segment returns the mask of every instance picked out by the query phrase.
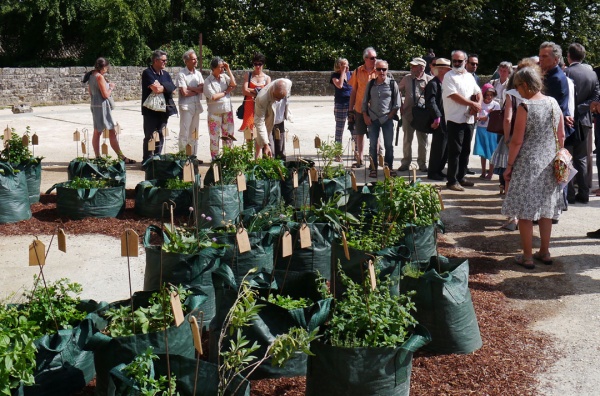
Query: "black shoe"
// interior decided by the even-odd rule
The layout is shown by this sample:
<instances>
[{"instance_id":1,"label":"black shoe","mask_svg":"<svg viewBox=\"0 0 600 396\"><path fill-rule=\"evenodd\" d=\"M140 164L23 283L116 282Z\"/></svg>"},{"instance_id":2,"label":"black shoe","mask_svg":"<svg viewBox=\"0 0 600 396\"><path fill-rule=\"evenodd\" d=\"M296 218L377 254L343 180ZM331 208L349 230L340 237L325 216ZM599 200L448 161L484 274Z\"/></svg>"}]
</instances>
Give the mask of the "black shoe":
<instances>
[{"instance_id":1,"label":"black shoe","mask_svg":"<svg viewBox=\"0 0 600 396\"><path fill-rule=\"evenodd\" d=\"M600 239L600 229L598 229L598 230L590 232L587 233L587 237L591 238Z\"/></svg>"},{"instance_id":2,"label":"black shoe","mask_svg":"<svg viewBox=\"0 0 600 396\"><path fill-rule=\"evenodd\" d=\"M431 174L433 175L428 175L427 178L431 180L442 181L444 180L444 177L438 174Z\"/></svg>"},{"instance_id":3,"label":"black shoe","mask_svg":"<svg viewBox=\"0 0 600 396\"><path fill-rule=\"evenodd\" d=\"M464 179L460 181L459 180L459 184L464 187L473 187L474 185L474 183L468 180Z\"/></svg>"},{"instance_id":4,"label":"black shoe","mask_svg":"<svg viewBox=\"0 0 600 396\"><path fill-rule=\"evenodd\" d=\"M553 225L558 224L559 220L557 219L552 219L552 223Z\"/></svg>"},{"instance_id":5,"label":"black shoe","mask_svg":"<svg viewBox=\"0 0 600 396\"><path fill-rule=\"evenodd\" d=\"M439 172L439 175L445 178L447 177L447 174L442 172Z\"/></svg>"},{"instance_id":6,"label":"black shoe","mask_svg":"<svg viewBox=\"0 0 600 396\"><path fill-rule=\"evenodd\" d=\"M574 200L579 203L586 204L590 203L589 202L589 197L587 197L577 194Z\"/></svg>"},{"instance_id":7,"label":"black shoe","mask_svg":"<svg viewBox=\"0 0 600 396\"><path fill-rule=\"evenodd\" d=\"M401 165L398 169L399 172L405 172L409 170L409 166L407 165Z\"/></svg>"},{"instance_id":8,"label":"black shoe","mask_svg":"<svg viewBox=\"0 0 600 396\"><path fill-rule=\"evenodd\" d=\"M467 169L465 173L469 175L475 175L475 172L469 169Z\"/></svg>"},{"instance_id":9,"label":"black shoe","mask_svg":"<svg viewBox=\"0 0 600 396\"><path fill-rule=\"evenodd\" d=\"M576 199L574 198L567 198L567 203L571 205L576 203Z\"/></svg>"}]
</instances>

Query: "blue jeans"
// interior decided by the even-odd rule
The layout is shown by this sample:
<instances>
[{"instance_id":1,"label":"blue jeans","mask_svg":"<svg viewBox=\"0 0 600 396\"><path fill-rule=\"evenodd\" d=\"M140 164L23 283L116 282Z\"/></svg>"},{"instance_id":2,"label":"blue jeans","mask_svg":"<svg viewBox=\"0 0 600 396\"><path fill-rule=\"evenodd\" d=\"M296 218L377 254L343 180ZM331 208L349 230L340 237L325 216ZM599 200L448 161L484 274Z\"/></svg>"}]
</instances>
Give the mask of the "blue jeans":
<instances>
[{"instance_id":1,"label":"blue jeans","mask_svg":"<svg viewBox=\"0 0 600 396\"><path fill-rule=\"evenodd\" d=\"M369 148L369 153L376 170L378 166L378 157L377 146L380 130L382 130L385 150L384 164L388 166L392 171L393 167L393 130L394 126L392 118L388 120L382 124L377 120L373 120L370 126L368 126Z\"/></svg>"}]
</instances>

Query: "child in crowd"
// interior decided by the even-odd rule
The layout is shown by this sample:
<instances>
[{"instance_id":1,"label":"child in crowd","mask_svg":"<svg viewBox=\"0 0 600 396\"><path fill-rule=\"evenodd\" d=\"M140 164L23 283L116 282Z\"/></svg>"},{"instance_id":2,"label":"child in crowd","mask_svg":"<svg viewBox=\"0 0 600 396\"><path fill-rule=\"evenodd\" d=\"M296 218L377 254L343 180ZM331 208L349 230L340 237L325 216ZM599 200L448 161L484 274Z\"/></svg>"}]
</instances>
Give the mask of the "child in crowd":
<instances>
[{"instance_id":1,"label":"child in crowd","mask_svg":"<svg viewBox=\"0 0 600 396\"><path fill-rule=\"evenodd\" d=\"M489 119L488 114L494 110L500 110L500 105L494 99L497 95L496 91L492 85L488 83L482 87L483 101L481 109L477 117L477 126L476 137L473 154L481 157L481 173L480 178L484 178L490 180L492 179L494 166L490 160L498 144L498 138L496 134L487 131ZM489 161L489 168L486 175L486 161Z\"/></svg>"}]
</instances>

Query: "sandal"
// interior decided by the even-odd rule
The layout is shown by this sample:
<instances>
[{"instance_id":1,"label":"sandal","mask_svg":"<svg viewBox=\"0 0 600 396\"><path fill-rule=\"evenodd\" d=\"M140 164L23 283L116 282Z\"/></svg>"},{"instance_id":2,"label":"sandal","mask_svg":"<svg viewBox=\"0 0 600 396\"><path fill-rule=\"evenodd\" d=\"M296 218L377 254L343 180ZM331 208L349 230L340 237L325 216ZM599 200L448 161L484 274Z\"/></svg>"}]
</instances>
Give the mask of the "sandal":
<instances>
[{"instance_id":1,"label":"sandal","mask_svg":"<svg viewBox=\"0 0 600 396\"><path fill-rule=\"evenodd\" d=\"M517 222L513 220L509 220L509 221L504 224L503 224L501 228L510 231L514 231L518 230L518 224Z\"/></svg>"},{"instance_id":2,"label":"sandal","mask_svg":"<svg viewBox=\"0 0 600 396\"><path fill-rule=\"evenodd\" d=\"M550 254L551 253L541 254L539 251L533 254L533 258L537 260L546 265L552 265L553 261Z\"/></svg>"},{"instance_id":3,"label":"sandal","mask_svg":"<svg viewBox=\"0 0 600 396\"><path fill-rule=\"evenodd\" d=\"M132 159L126 158L128 157L123 157L122 160L123 160L125 164L134 164L138 162Z\"/></svg>"},{"instance_id":4,"label":"sandal","mask_svg":"<svg viewBox=\"0 0 600 396\"><path fill-rule=\"evenodd\" d=\"M377 178L378 177L378 173L377 170L371 170L369 173L369 177L373 178Z\"/></svg>"},{"instance_id":5,"label":"sandal","mask_svg":"<svg viewBox=\"0 0 600 396\"><path fill-rule=\"evenodd\" d=\"M362 168L364 166L362 162L357 162L353 164L352 164L351 168L355 169Z\"/></svg>"},{"instance_id":6,"label":"sandal","mask_svg":"<svg viewBox=\"0 0 600 396\"><path fill-rule=\"evenodd\" d=\"M517 265L521 266L526 269L530 270L535 269L535 266L532 258L526 258L522 255L517 255L514 260Z\"/></svg>"}]
</instances>

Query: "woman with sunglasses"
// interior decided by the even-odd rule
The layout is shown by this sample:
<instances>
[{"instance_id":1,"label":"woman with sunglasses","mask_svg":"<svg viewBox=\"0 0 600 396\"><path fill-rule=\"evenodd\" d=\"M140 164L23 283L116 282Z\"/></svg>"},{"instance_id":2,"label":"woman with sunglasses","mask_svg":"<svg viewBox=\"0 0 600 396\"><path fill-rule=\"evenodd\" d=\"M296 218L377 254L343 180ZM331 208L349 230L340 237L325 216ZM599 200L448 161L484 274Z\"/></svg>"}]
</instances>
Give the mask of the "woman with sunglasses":
<instances>
[{"instance_id":1,"label":"woman with sunglasses","mask_svg":"<svg viewBox=\"0 0 600 396\"><path fill-rule=\"evenodd\" d=\"M248 73L245 77L242 91L244 96L244 114L242 124L239 131L243 132L247 128L253 131L254 129L254 111L255 99L261 89L271 82L271 78L262 71L266 60L265 56L261 53L255 53L252 58L253 71ZM260 152L260 148L256 147L255 154L257 157Z\"/></svg>"}]
</instances>

